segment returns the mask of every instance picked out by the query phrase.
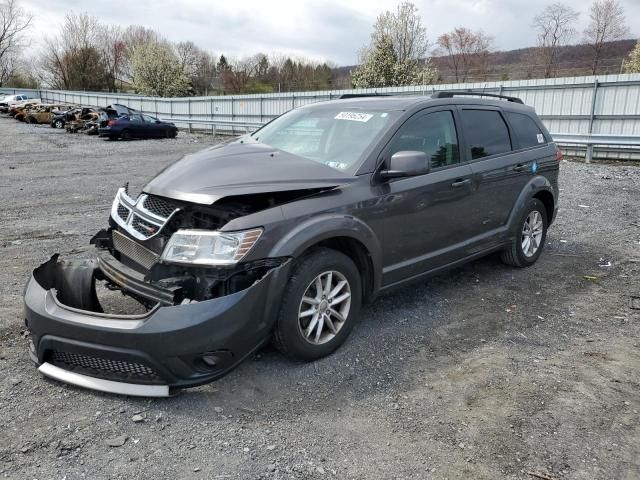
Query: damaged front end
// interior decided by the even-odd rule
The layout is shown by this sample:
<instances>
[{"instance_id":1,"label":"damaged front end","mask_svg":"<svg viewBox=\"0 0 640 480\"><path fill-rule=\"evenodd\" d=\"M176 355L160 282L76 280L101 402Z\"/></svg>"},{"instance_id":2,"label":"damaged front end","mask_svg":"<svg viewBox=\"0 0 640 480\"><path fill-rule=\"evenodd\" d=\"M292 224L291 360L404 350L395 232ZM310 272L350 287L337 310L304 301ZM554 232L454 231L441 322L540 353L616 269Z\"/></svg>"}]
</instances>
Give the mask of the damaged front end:
<instances>
[{"instance_id":1,"label":"damaged front end","mask_svg":"<svg viewBox=\"0 0 640 480\"><path fill-rule=\"evenodd\" d=\"M290 262L288 258L266 258L220 265L196 265L163 261L163 253L174 232L190 229L217 230L227 222L259 207L225 204L224 208L191 204L144 194L133 200L123 187L114 200L109 228L99 232L90 242L97 248L94 258L81 260L63 259L56 255L35 270L25 290L25 314L27 326L32 334L31 355L43 374L70 383L99 390L131 395L160 396L168 394L170 389L202 384L221 377L268 340L277 310L277 301L286 282ZM125 310L113 297L133 303L138 307Z\"/></svg>"}]
</instances>

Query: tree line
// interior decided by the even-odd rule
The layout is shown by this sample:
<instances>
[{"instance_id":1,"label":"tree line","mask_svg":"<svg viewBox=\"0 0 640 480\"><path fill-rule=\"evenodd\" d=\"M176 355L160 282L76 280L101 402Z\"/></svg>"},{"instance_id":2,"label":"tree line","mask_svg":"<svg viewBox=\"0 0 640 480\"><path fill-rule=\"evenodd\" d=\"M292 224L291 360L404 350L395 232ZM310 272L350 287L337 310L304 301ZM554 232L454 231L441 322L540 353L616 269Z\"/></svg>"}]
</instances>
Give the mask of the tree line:
<instances>
[{"instance_id":1,"label":"tree line","mask_svg":"<svg viewBox=\"0 0 640 480\"><path fill-rule=\"evenodd\" d=\"M332 64L281 55L258 54L243 57L215 56L190 41L171 42L154 30L139 26L120 27L101 23L97 18L86 14L68 13L59 31L45 38L43 47L35 58L27 59L23 56L33 18L16 0L0 0L0 86L31 87L45 86L57 89L97 91L133 91L148 95L176 96L318 90L333 88L370 87L428 84L446 81L461 82L477 80L488 74L495 51L493 37L483 31L460 26L437 37L434 43L430 42L418 8L410 2L400 3L395 10L384 12L377 17L368 44L361 48L358 55L359 65L346 74ZM537 34L537 44L527 57L527 76L549 78L561 74L561 50L578 39L590 50L590 72L596 74L601 67L605 45L630 36L623 8L617 0L594 0L588 11L589 23L580 36L576 26L580 13L559 1L547 6L532 19L531 27ZM624 63L623 70L640 73L640 41Z\"/></svg>"}]
</instances>

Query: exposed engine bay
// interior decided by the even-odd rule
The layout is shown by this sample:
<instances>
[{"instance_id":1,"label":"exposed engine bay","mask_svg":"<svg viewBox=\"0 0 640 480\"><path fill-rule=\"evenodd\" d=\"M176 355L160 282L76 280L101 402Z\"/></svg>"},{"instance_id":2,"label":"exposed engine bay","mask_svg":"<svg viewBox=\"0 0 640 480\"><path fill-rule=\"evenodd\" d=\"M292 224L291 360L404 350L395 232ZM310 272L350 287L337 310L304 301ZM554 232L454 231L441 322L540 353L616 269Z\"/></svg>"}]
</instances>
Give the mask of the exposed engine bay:
<instances>
[{"instance_id":1,"label":"exposed engine bay","mask_svg":"<svg viewBox=\"0 0 640 480\"><path fill-rule=\"evenodd\" d=\"M107 289L121 292L135 299L148 310L160 305L175 305L208 300L233 294L250 287L266 275L270 270L283 264L288 258L268 258L243 262L232 265L202 266L161 262L161 255L173 233L183 229L217 231L233 219L317 193L321 189L310 189L230 197L226 197L210 206L191 203L146 194L130 197L126 186L119 190L113 206L108 228L98 232L90 241L98 251L97 260L84 266L94 272L92 285L85 287L86 292L80 292L78 298L67 295L63 303L73 307L102 311L95 293L95 281L103 281ZM57 268L65 270L66 262Z\"/></svg>"}]
</instances>

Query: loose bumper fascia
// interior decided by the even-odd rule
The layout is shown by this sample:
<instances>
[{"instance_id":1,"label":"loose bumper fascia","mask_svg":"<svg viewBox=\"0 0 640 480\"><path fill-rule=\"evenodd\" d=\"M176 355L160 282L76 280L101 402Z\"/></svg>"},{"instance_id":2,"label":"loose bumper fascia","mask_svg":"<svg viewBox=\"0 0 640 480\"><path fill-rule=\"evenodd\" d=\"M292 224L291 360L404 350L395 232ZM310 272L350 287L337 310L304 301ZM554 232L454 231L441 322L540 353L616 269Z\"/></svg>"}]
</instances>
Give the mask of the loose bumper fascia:
<instances>
[{"instance_id":1,"label":"loose bumper fascia","mask_svg":"<svg viewBox=\"0 0 640 480\"><path fill-rule=\"evenodd\" d=\"M25 287L24 300L26 324L32 335L35 361L40 365L47 363L47 352L59 348L110 358L132 358L154 369L166 385L172 387L188 387L210 382L226 374L269 339L276 316L280 297L287 280L290 260L272 269L249 288L223 297L180 305L158 306L143 315L115 315L73 308L63 305L58 299L56 290L42 281L40 269L52 268L51 262L58 263L55 256L36 270ZM214 370L202 370L193 360L205 352L222 352L220 365Z\"/></svg>"}]
</instances>

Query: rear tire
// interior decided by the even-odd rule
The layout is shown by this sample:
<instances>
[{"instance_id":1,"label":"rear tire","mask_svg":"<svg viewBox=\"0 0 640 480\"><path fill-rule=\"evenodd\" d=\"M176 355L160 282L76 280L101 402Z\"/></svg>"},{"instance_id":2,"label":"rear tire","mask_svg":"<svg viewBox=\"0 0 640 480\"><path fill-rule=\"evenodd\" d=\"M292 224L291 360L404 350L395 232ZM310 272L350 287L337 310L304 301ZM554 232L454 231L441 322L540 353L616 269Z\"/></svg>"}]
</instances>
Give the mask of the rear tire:
<instances>
[{"instance_id":1,"label":"rear tire","mask_svg":"<svg viewBox=\"0 0 640 480\"><path fill-rule=\"evenodd\" d=\"M54 123L54 128L59 129L65 128L64 127L65 125L63 121L61 120L56 120Z\"/></svg>"},{"instance_id":2,"label":"rear tire","mask_svg":"<svg viewBox=\"0 0 640 480\"><path fill-rule=\"evenodd\" d=\"M132 137L131 134L130 130L126 129L121 132L120 137L123 140L131 140Z\"/></svg>"},{"instance_id":3,"label":"rear tire","mask_svg":"<svg viewBox=\"0 0 640 480\"><path fill-rule=\"evenodd\" d=\"M501 258L503 262L509 265L521 268L529 267L535 263L541 255L546 239L548 223L546 209L543 203L534 198L527 203L518 216L515 237L511 245L502 252Z\"/></svg>"},{"instance_id":4,"label":"rear tire","mask_svg":"<svg viewBox=\"0 0 640 480\"><path fill-rule=\"evenodd\" d=\"M357 320L361 305L362 297L361 277L356 265L349 257L340 252L326 248L320 248L300 259L294 267L284 292L280 310L274 333L273 342L277 349L289 357L305 361L315 360L328 355L334 351L345 341Z\"/></svg>"}]
</instances>

